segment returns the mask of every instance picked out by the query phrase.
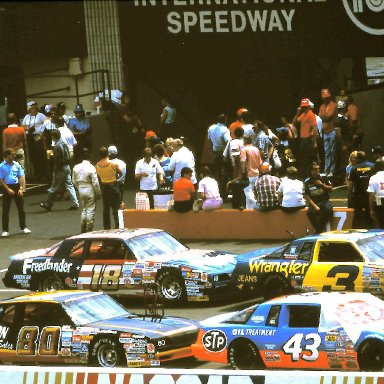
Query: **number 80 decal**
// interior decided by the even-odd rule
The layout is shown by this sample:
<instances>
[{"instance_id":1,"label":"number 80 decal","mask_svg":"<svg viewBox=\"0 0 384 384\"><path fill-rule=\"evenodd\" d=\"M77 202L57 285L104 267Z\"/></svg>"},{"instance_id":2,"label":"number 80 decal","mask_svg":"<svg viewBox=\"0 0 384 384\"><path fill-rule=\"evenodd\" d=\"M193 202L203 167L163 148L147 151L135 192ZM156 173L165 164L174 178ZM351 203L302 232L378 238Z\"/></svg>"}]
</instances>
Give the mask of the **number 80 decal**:
<instances>
[{"instance_id":1,"label":"number 80 decal","mask_svg":"<svg viewBox=\"0 0 384 384\"><path fill-rule=\"evenodd\" d=\"M304 336L301 332L300 334L296 334L289 339L283 346L283 351L287 354L291 355L293 362L299 361L300 358L307 361L315 361L319 358L319 353L318 349L321 343L321 337L317 333L313 333L305 335L305 341L311 340L314 341L310 344L306 344L303 349L301 346ZM308 351L312 353L310 355L306 354L299 355L304 351Z\"/></svg>"},{"instance_id":2,"label":"number 80 decal","mask_svg":"<svg viewBox=\"0 0 384 384\"><path fill-rule=\"evenodd\" d=\"M61 328L57 326L51 326L43 328L39 340L37 340L39 335L39 328L36 326L25 326L20 329L18 337L16 349L16 353L21 356L34 356L38 350L39 356L58 356L58 351L59 341L61 332Z\"/></svg>"}]
</instances>

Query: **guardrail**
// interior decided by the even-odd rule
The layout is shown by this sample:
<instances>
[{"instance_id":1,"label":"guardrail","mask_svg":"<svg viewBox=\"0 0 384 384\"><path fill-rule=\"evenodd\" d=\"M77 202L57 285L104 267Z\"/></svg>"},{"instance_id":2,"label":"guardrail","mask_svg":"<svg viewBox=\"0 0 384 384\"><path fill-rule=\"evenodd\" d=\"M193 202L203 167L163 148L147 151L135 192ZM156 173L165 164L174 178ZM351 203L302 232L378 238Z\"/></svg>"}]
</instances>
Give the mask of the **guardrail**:
<instances>
[{"instance_id":1,"label":"guardrail","mask_svg":"<svg viewBox=\"0 0 384 384\"><path fill-rule=\"evenodd\" d=\"M380 384L384 384L383 373L341 372L307 371L245 371L190 369L116 369L94 368L60 367L31 367L5 366L0 368L1 383L24 384L264 384Z\"/></svg>"}]
</instances>

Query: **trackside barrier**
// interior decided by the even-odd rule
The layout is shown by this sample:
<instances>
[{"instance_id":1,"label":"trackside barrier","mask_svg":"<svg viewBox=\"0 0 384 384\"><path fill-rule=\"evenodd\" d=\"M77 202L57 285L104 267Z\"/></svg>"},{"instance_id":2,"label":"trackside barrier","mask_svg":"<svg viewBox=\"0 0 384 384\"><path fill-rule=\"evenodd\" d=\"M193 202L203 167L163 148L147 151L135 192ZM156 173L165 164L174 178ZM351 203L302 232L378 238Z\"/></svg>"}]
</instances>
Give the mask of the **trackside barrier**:
<instances>
[{"instance_id":1,"label":"trackside barrier","mask_svg":"<svg viewBox=\"0 0 384 384\"><path fill-rule=\"evenodd\" d=\"M292 239L288 231L293 233L295 238L306 236L305 228L313 229L307 217L307 208L293 213L285 213L280 210L275 210L267 212L262 212L254 210L246 210L242 211L231 209L224 209L212 211L204 211L180 213L163 210L127 210L123 211L125 228L160 228L169 232L178 238L186 240L219 240L228 239L244 240L267 239L275 240ZM331 230L352 228L353 209L335 207L331 226Z\"/></svg>"},{"instance_id":2,"label":"trackside barrier","mask_svg":"<svg viewBox=\"0 0 384 384\"><path fill-rule=\"evenodd\" d=\"M60 367L28 367L6 366L0 368L0 382L12 384L264 384L384 384L383 373L360 373L309 371L242 371L220 370L189 369L116 369Z\"/></svg>"}]
</instances>

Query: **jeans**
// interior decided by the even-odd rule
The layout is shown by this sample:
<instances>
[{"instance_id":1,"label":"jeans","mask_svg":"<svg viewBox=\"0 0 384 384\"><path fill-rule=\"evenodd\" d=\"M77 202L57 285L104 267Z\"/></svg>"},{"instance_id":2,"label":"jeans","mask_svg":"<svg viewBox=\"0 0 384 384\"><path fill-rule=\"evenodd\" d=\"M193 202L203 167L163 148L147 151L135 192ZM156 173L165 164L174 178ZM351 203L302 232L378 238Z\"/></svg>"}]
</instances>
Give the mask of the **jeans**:
<instances>
[{"instance_id":1,"label":"jeans","mask_svg":"<svg viewBox=\"0 0 384 384\"><path fill-rule=\"evenodd\" d=\"M20 187L19 184L8 184L8 187L16 193L13 195L9 195L3 188L2 209L2 223L3 231L9 232L9 218L10 206L13 198L15 201L18 212L19 218L19 225L21 230L26 228L25 214L24 207L24 200L23 196L19 196L17 193Z\"/></svg>"},{"instance_id":2,"label":"jeans","mask_svg":"<svg viewBox=\"0 0 384 384\"><path fill-rule=\"evenodd\" d=\"M96 199L94 191L92 184L83 184L78 186L79 198L82 207L81 220L81 232L88 232L93 231L94 220L95 216L96 203Z\"/></svg>"},{"instance_id":3,"label":"jeans","mask_svg":"<svg viewBox=\"0 0 384 384\"><path fill-rule=\"evenodd\" d=\"M336 164L336 131L334 130L327 134L325 132L323 136L324 142L324 173L328 176L332 176L335 174Z\"/></svg>"},{"instance_id":4,"label":"jeans","mask_svg":"<svg viewBox=\"0 0 384 384\"><path fill-rule=\"evenodd\" d=\"M52 183L48 191L48 195L46 204L49 208L53 206L56 195L60 190L64 186L65 186L70 195L70 199L73 205L79 206L79 204L74 186L73 185L71 175L71 170L69 165L65 165L60 169L54 171L53 174Z\"/></svg>"},{"instance_id":5,"label":"jeans","mask_svg":"<svg viewBox=\"0 0 384 384\"><path fill-rule=\"evenodd\" d=\"M255 177L249 177L249 184L244 190L246 204L246 208L249 209L254 209L256 205L256 201L254 192L255 184L258 178L258 176L253 176Z\"/></svg>"},{"instance_id":6,"label":"jeans","mask_svg":"<svg viewBox=\"0 0 384 384\"><path fill-rule=\"evenodd\" d=\"M111 229L110 210L112 208L112 212L116 229L119 228L118 215L118 211L120 207L121 197L119 189L116 182L112 184L102 184L101 186L103 205L103 225L104 229Z\"/></svg>"},{"instance_id":7,"label":"jeans","mask_svg":"<svg viewBox=\"0 0 384 384\"><path fill-rule=\"evenodd\" d=\"M369 229L373 227L373 221L370 214L369 201L369 197L368 192L359 192L354 194L353 198L354 206L354 216L352 222L352 228L367 228Z\"/></svg>"},{"instance_id":8,"label":"jeans","mask_svg":"<svg viewBox=\"0 0 384 384\"><path fill-rule=\"evenodd\" d=\"M315 209L310 205L307 212L308 217L312 225L315 229L316 233L321 233L325 231L327 223L332 219L333 215L333 207L330 201L329 200L322 202L316 204L320 209L320 211L315 211Z\"/></svg>"}]
</instances>

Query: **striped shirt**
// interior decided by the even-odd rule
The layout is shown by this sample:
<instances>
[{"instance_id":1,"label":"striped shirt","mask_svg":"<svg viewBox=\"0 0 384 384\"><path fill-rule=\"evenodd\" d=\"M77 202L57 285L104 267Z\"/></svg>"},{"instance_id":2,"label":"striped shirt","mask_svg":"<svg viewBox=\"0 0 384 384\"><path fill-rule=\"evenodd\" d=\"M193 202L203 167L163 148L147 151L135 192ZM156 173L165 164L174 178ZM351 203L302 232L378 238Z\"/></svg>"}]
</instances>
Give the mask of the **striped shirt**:
<instances>
[{"instance_id":1,"label":"striped shirt","mask_svg":"<svg viewBox=\"0 0 384 384\"><path fill-rule=\"evenodd\" d=\"M277 192L280 186L281 181L278 177L268 174L264 174L256 180L255 189L255 196L261 208L270 208L278 206L278 194Z\"/></svg>"}]
</instances>

